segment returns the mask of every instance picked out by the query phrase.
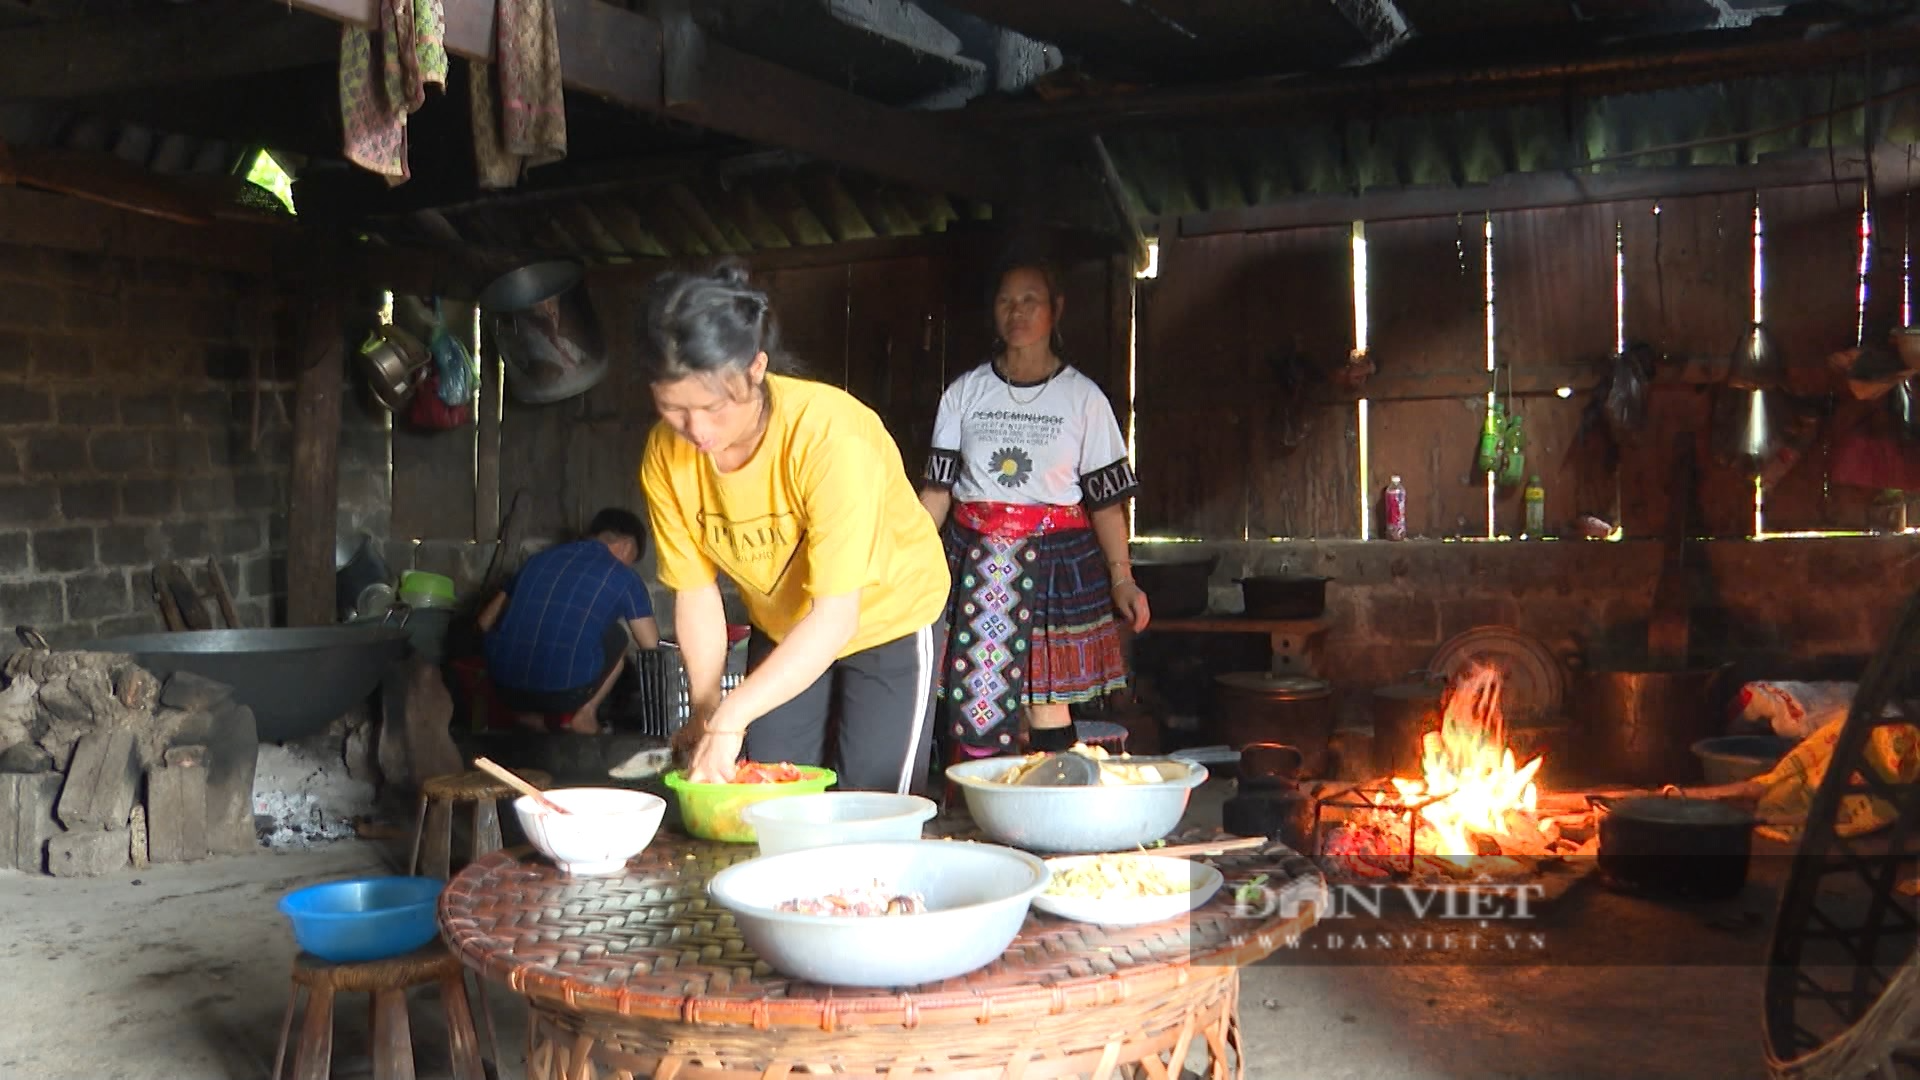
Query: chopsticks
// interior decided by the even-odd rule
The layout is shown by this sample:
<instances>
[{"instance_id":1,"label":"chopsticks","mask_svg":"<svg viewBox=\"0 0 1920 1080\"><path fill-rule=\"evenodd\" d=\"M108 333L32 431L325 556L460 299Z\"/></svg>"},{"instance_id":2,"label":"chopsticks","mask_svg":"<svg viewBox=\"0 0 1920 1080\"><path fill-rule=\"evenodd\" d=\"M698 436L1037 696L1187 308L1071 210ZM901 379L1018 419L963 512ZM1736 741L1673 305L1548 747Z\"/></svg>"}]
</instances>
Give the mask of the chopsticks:
<instances>
[{"instance_id":1,"label":"chopsticks","mask_svg":"<svg viewBox=\"0 0 1920 1080\"><path fill-rule=\"evenodd\" d=\"M1184 844L1154 849L1144 849L1129 853L1158 856L1179 856L1213 854L1263 847L1272 842L1266 837L1240 837L1205 842Z\"/></svg>"},{"instance_id":2,"label":"chopsticks","mask_svg":"<svg viewBox=\"0 0 1920 1080\"><path fill-rule=\"evenodd\" d=\"M474 760L475 767L508 784L525 795L529 796L546 809L559 814L567 814L571 812L549 799L539 790L516 774L483 756Z\"/></svg>"}]
</instances>

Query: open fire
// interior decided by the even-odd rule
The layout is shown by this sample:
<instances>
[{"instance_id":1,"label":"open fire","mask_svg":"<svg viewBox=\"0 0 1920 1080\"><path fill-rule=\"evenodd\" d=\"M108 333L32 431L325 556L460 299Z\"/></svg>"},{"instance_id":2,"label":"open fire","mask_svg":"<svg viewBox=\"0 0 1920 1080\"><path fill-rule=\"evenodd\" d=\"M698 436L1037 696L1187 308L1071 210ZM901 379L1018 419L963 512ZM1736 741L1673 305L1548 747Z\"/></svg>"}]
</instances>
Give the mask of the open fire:
<instances>
[{"instance_id":1,"label":"open fire","mask_svg":"<svg viewBox=\"0 0 1920 1080\"><path fill-rule=\"evenodd\" d=\"M1502 684L1497 669L1476 664L1459 679L1444 707L1440 726L1422 737L1421 777L1394 777L1325 801L1344 816L1324 824L1320 858L1330 871L1352 878L1375 879L1406 875L1419 879L1511 881L1535 876L1553 861L1591 864L1597 852L1590 811L1546 812L1536 778L1545 757L1519 764L1510 746L1500 703Z\"/></svg>"}]
</instances>

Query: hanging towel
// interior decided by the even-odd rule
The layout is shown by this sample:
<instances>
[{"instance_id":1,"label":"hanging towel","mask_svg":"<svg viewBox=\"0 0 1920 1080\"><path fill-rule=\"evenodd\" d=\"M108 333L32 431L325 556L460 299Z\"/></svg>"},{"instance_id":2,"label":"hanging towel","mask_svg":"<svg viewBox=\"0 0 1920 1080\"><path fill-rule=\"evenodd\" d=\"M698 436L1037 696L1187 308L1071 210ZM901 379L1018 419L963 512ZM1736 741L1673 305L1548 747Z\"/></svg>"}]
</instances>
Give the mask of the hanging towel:
<instances>
[{"instance_id":1,"label":"hanging towel","mask_svg":"<svg viewBox=\"0 0 1920 1080\"><path fill-rule=\"evenodd\" d=\"M358 165L387 178L395 186L410 178L406 133L407 117L425 103L427 85L445 87L448 71L443 0L379 0L379 29L368 30L353 26L343 28L339 72L339 88L346 158Z\"/></svg>"},{"instance_id":2,"label":"hanging towel","mask_svg":"<svg viewBox=\"0 0 1920 1080\"><path fill-rule=\"evenodd\" d=\"M496 64L473 62L468 65L475 153L481 188L515 187L527 168L564 160L567 142L561 60L555 18L550 0L527 0L523 3L500 3L495 6Z\"/></svg>"}]
</instances>

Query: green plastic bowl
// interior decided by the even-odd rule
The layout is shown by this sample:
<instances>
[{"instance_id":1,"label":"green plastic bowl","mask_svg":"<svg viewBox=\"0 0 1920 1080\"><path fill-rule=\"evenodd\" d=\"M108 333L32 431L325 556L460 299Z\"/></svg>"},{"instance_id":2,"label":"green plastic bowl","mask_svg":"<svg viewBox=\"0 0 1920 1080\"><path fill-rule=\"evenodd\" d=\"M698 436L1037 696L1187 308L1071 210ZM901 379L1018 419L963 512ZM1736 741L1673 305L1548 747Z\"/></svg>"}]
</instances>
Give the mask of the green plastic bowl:
<instances>
[{"instance_id":1,"label":"green plastic bowl","mask_svg":"<svg viewBox=\"0 0 1920 1080\"><path fill-rule=\"evenodd\" d=\"M757 835L753 827L743 819L743 811L747 806L772 799L823 792L837 782L836 773L823 767L799 766L805 779L796 782L765 784L714 784L689 782L681 770L670 771L662 780L674 792L684 829L692 836L701 839L735 843L756 843Z\"/></svg>"},{"instance_id":2,"label":"green plastic bowl","mask_svg":"<svg viewBox=\"0 0 1920 1080\"><path fill-rule=\"evenodd\" d=\"M454 606L456 595L453 579L444 575L419 571L408 571L403 573L400 580L399 597L402 602L415 607L431 608Z\"/></svg>"}]
</instances>

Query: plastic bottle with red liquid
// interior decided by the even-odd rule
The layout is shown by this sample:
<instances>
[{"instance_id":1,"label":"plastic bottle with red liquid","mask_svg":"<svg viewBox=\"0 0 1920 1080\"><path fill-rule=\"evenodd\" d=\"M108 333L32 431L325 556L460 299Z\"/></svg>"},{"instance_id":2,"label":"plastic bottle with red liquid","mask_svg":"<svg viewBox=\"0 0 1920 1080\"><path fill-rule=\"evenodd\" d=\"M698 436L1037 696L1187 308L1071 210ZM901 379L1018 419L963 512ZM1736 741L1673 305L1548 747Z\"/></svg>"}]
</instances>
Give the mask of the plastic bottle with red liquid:
<instances>
[{"instance_id":1,"label":"plastic bottle with red liquid","mask_svg":"<svg viewBox=\"0 0 1920 1080\"><path fill-rule=\"evenodd\" d=\"M1407 538L1407 492L1399 475L1392 475L1384 493L1384 529L1386 538L1393 541L1400 541Z\"/></svg>"}]
</instances>

